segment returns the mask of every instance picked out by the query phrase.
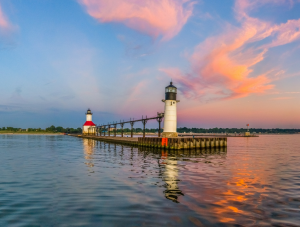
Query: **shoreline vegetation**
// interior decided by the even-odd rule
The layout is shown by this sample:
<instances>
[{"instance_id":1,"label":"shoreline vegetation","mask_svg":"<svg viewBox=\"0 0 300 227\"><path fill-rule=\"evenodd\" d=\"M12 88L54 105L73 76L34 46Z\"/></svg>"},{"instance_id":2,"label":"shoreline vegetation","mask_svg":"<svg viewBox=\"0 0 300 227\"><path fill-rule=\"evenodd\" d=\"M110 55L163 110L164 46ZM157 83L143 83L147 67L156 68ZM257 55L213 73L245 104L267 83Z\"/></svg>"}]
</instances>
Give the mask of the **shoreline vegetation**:
<instances>
[{"instance_id":1,"label":"shoreline vegetation","mask_svg":"<svg viewBox=\"0 0 300 227\"><path fill-rule=\"evenodd\" d=\"M30 128L22 129L24 128L5 127L0 127L0 134L6 133L7 134L15 134L19 133L20 134L50 134L69 133L73 133L75 134L82 133L82 129L80 128L64 128L60 126L56 127L53 125L49 127L44 129L40 128Z\"/></svg>"},{"instance_id":2,"label":"shoreline vegetation","mask_svg":"<svg viewBox=\"0 0 300 227\"><path fill-rule=\"evenodd\" d=\"M81 135L81 133L70 133L52 132L6 132L0 131L0 135L50 135L70 135L68 134L75 135ZM256 134L259 135L300 135L300 133L259 133L261 134ZM198 135L201 136L221 136L226 134L216 133L202 133ZM158 136L158 133L147 133L146 131L145 135L149 135L149 136L153 135L154 136ZM131 133L123 133L124 137L130 137L131 135ZM133 133L134 136L141 136L144 134L142 133ZM197 136L197 133L193 134L194 133L185 133L186 135L190 135L189 134ZM111 131L110 137L114 137L114 135ZM119 137L121 134L122 133L117 133L115 134ZM226 135L232 135L235 133L229 133ZM104 136L108 136L107 132Z\"/></svg>"},{"instance_id":3,"label":"shoreline vegetation","mask_svg":"<svg viewBox=\"0 0 300 227\"><path fill-rule=\"evenodd\" d=\"M57 132L20 132L4 131L0 131L0 134L17 134L15 135L19 134L21 135L26 134L31 135L29 134L36 135L56 135L63 134L65 133Z\"/></svg>"},{"instance_id":4,"label":"shoreline vegetation","mask_svg":"<svg viewBox=\"0 0 300 227\"><path fill-rule=\"evenodd\" d=\"M26 128L26 129L10 127L0 127L0 134L21 134L21 135L25 134L48 135L71 134L81 134L83 129L79 128L64 128L60 126L56 127L53 125L45 129L37 128ZM182 127L177 129L177 133L184 133L188 134L193 133L199 133L208 135L213 134L235 134L244 133L248 130L245 128L211 128L207 129L203 128L192 128ZM270 129L254 128L249 128L250 133L253 134L300 134L300 129L284 129L274 128ZM145 133L148 135L158 135L158 128L154 129L150 129L146 128ZM134 128L133 133L135 135L141 135L143 132L143 128ZM110 133L112 137L116 131L116 134L119 135L121 134L121 129L117 128L117 130L111 128ZM123 128L124 135L131 135L131 129L127 128ZM105 132L108 136L108 132L107 128Z\"/></svg>"},{"instance_id":5,"label":"shoreline vegetation","mask_svg":"<svg viewBox=\"0 0 300 227\"><path fill-rule=\"evenodd\" d=\"M64 133L60 133L54 132L56 133L52 132L54 133L49 132L51 133L41 132L6 132L0 131L0 134L15 135L64 135Z\"/></svg>"}]
</instances>

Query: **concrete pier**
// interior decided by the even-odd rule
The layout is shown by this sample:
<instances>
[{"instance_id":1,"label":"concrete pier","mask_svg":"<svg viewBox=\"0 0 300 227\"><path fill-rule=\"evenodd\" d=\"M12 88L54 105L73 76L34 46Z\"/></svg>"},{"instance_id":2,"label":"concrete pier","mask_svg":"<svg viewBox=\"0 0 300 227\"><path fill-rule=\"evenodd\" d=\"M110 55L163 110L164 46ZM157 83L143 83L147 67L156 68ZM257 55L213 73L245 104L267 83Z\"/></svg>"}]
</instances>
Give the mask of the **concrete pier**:
<instances>
[{"instance_id":1,"label":"concrete pier","mask_svg":"<svg viewBox=\"0 0 300 227\"><path fill-rule=\"evenodd\" d=\"M110 142L120 144L124 144L134 146L154 148L159 148L169 150L178 150L193 149L212 148L227 147L227 137L199 137L191 138L193 137L188 138L186 137L182 138L178 137L171 138L149 137L132 137L134 138L128 137L117 137L99 136L77 135L70 135L76 137L92 139L102 141Z\"/></svg>"},{"instance_id":2,"label":"concrete pier","mask_svg":"<svg viewBox=\"0 0 300 227\"><path fill-rule=\"evenodd\" d=\"M159 148L163 148L169 150L193 149L205 148L222 147L227 147L227 138L205 137L207 138L191 138L193 137L187 138L181 138L177 137L171 138L158 138L148 137L144 138L140 137L138 139L138 146L147 147Z\"/></svg>"}]
</instances>

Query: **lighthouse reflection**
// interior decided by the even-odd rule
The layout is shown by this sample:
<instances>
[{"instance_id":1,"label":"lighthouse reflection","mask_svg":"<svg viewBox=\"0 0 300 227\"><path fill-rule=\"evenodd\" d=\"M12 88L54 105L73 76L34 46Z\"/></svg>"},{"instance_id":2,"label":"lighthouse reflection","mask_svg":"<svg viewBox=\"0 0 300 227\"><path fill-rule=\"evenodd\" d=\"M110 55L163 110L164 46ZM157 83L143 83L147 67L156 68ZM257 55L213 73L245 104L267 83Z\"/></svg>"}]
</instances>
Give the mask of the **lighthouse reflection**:
<instances>
[{"instance_id":1,"label":"lighthouse reflection","mask_svg":"<svg viewBox=\"0 0 300 227\"><path fill-rule=\"evenodd\" d=\"M168 151L167 151L148 148L139 148L139 152L146 153L150 154L151 153L159 155L160 157L159 161L158 161L160 177L166 183L164 184L165 190L162 192L165 194L165 198L179 204L180 196L184 196L184 192L180 188L180 182L187 180L187 181L190 179L181 179L180 176L179 166L181 161L189 161L189 159L193 160L193 158L205 157L205 156L226 154L228 148L217 148L193 150Z\"/></svg>"},{"instance_id":2,"label":"lighthouse reflection","mask_svg":"<svg viewBox=\"0 0 300 227\"><path fill-rule=\"evenodd\" d=\"M199 159L206 163L206 157L211 157L215 155L221 155L226 154L226 148L199 150L190 150L168 151L152 148L137 148L128 146L118 145L113 143L98 141L91 139L83 139L83 149L85 164L88 168L88 173L97 173L104 170L101 168L109 168L117 170L117 174L122 176L119 180L119 185L126 185L131 187L134 185L139 187L143 186L156 185L164 190L161 191L166 199L175 203L180 203L181 197L184 196L183 185L190 181L184 172L186 168L184 163L192 162L190 164L195 164ZM113 171L105 177L111 177L117 180L116 175L111 175Z\"/></svg>"},{"instance_id":3,"label":"lighthouse reflection","mask_svg":"<svg viewBox=\"0 0 300 227\"><path fill-rule=\"evenodd\" d=\"M178 203L178 197L184 195L178 186L179 179L178 176L178 170L177 166L178 162L176 157L168 157L168 152L162 151L161 154L161 162L159 163L160 167L161 173L162 178L165 183L165 187L166 189L164 192L166 198L173 201L174 202Z\"/></svg>"},{"instance_id":4,"label":"lighthouse reflection","mask_svg":"<svg viewBox=\"0 0 300 227\"><path fill-rule=\"evenodd\" d=\"M93 158L94 160L94 155L96 143L98 141L96 141L92 139L83 139L84 156L85 160L86 160L85 164L90 168L90 172L94 172L92 171L92 167L94 167L94 163Z\"/></svg>"}]
</instances>

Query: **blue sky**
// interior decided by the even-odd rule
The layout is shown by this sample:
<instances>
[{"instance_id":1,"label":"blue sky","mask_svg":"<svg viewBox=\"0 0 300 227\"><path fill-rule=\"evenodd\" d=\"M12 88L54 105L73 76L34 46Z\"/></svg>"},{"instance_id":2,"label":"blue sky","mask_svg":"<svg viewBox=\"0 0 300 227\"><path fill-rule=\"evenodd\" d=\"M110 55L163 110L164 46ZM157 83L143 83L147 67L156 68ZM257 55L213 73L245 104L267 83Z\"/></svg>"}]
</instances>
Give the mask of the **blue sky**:
<instances>
[{"instance_id":1,"label":"blue sky","mask_svg":"<svg viewBox=\"0 0 300 227\"><path fill-rule=\"evenodd\" d=\"M135 0L113 0L109 2L102 0L29 1L15 0L0 0L0 127L46 127L53 124L68 127L81 127L85 120L85 110L90 107L94 113L94 123L99 124L132 117L137 118L143 115L153 116L159 111L163 111L164 88L172 78L179 90L178 97L181 101L178 107L178 126L199 127L243 127L248 123L253 127L300 128L299 49L300 5L299 1L270 0L256 1L239 0L233 1L146 0L142 2ZM157 127L154 122L148 126Z\"/></svg>"}]
</instances>

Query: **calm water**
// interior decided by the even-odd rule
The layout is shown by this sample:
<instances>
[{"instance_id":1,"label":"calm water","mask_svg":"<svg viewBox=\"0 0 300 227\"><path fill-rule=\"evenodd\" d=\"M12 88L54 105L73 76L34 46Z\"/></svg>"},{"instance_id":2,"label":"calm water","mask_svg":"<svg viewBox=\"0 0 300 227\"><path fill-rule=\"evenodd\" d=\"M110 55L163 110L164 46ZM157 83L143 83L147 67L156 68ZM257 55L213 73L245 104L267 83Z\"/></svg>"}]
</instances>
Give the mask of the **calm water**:
<instances>
[{"instance_id":1,"label":"calm water","mask_svg":"<svg viewBox=\"0 0 300 227\"><path fill-rule=\"evenodd\" d=\"M66 136L0 135L0 226L271 226L300 226L300 135L282 135L262 136L258 138L229 138L227 150L214 150L172 153L159 150L145 150Z\"/></svg>"}]
</instances>

